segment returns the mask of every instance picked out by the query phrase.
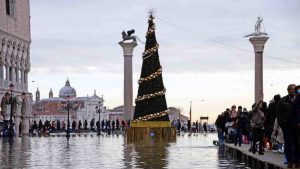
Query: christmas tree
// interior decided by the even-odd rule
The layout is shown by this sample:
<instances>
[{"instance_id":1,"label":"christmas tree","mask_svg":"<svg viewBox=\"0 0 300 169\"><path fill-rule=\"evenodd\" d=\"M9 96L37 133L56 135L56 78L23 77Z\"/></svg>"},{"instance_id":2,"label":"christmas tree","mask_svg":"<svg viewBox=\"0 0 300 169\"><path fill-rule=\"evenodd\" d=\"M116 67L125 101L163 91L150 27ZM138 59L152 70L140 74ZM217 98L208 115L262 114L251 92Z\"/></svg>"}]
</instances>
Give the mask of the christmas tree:
<instances>
[{"instance_id":1,"label":"christmas tree","mask_svg":"<svg viewBox=\"0 0 300 169\"><path fill-rule=\"evenodd\" d=\"M160 64L159 58L158 51L159 46L156 40L155 31L155 25L153 21L155 19L154 18L151 11L150 13L148 21L148 30L146 34L146 39L145 50L143 53L143 61L140 79L139 79L138 83L139 83L138 95L135 101L136 104L133 122L142 121L170 121L167 112L166 114L167 106L165 96L166 90L163 83L162 72L162 68Z\"/></svg>"}]
</instances>

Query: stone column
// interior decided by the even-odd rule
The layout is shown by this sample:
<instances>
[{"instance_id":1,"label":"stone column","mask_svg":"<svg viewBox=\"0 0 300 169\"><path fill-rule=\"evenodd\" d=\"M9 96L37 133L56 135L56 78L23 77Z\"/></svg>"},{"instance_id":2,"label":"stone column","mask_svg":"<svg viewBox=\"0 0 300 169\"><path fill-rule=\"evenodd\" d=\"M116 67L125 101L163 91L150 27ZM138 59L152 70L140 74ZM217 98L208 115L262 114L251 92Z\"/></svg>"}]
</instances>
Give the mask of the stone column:
<instances>
[{"instance_id":1,"label":"stone column","mask_svg":"<svg viewBox=\"0 0 300 169\"><path fill-rule=\"evenodd\" d=\"M4 120L9 121L10 119L11 105L12 104L7 104L6 107L4 114ZM5 102L5 104L6 104L6 103ZM2 109L2 111L3 111L3 110Z\"/></svg>"},{"instance_id":2,"label":"stone column","mask_svg":"<svg viewBox=\"0 0 300 169\"><path fill-rule=\"evenodd\" d=\"M133 104L133 93L132 74L132 62L133 50L137 45L137 43L136 42L132 43L124 43L123 41L119 43L122 47L123 48L124 62L124 119L127 120L132 120L133 118L133 112L132 108Z\"/></svg>"},{"instance_id":3,"label":"stone column","mask_svg":"<svg viewBox=\"0 0 300 169\"><path fill-rule=\"evenodd\" d=\"M16 108L15 112L16 111L14 114L15 129L15 136L19 136L19 126L21 119L21 115L22 103L21 105L17 104Z\"/></svg>"},{"instance_id":4,"label":"stone column","mask_svg":"<svg viewBox=\"0 0 300 169\"><path fill-rule=\"evenodd\" d=\"M24 116L23 114L22 125L22 134L24 135L28 135L29 133L29 125L30 115L26 114Z\"/></svg>"},{"instance_id":5,"label":"stone column","mask_svg":"<svg viewBox=\"0 0 300 169\"><path fill-rule=\"evenodd\" d=\"M28 71L26 71L28 70L24 71L24 82L25 88L22 90L28 91Z\"/></svg>"},{"instance_id":6,"label":"stone column","mask_svg":"<svg viewBox=\"0 0 300 169\"><path fill-rule=\"evenodd\" d=\"M4 79L5 81L4 76L4 67L3 63L0 63L0 84L3 88L4 84Z\"/></svg>"},{"instance_id":7,"label":"stone column","mask_svg":"<svg viewBox=\"0 0 300 169\"><path fill-rule=\"evenodd\" d=\"M0 79L3 80L4 80L3 77L4 77L3 72L3 65L4 64L0 63Z\"/></svg>"},{"instance_id":8,"label":"stone column","mask_svg":"<svg viewBox=\"0 0 300 169\"><path fill-rule=\"evenodd\" d=\"M15 115L14 119L15 125L15 136L19 136L19 126L20 122L21 118L20 120L20 115L16 114L18 115Z\"/></svg>"},{"instance_id":9,"label":"stone column","mask_svg":"<svg viewBox=\"0 0 300 169\"><path fill-rule=\"evenodd\" d=\"M261 36L253 36L255 37L251 37L249 40L252 44L254 48L255 54L255 103L257 103L263 94L263 54L264 46L269 37Z\"/></svg>"},{"instance_id":10,"label":"stone column","mask_svg":"<svg viewBox=\"0 0 300 169\"><path fill-rule=\"evenodd\" d=\"M11 76L11 80L10 78L11 82L11 83L15 84L15 80L16 74L14 73L16 73L14 65L13 67L12 65L10 70Z\"/></svg>"},{"instance_id":11,"label":"stone column","mask_svg":"<svg viewBox=\"0 0 300 169\"><path fill-rule=\"evenodd\" d=\"M20 83L19 80L19 75L20 77L19 72L19 70L16 66L15 71L16 78L15 76L15 81L18 85Z\"/></svg>"},{"instance_id":12,"label":"stone column","mask_svg":"<svg viewBox=\"0 0 300 169\"><path fill-rule=\"evenodd\" d=\"M10 76L10 67L8 66L6 66L6 73L5 71L6 75L6 79L5 80L9 81L10 79L9 80Z\"/></svg>"},{"instance_id":13,"label":"stone column","mask_svg":"<svg viewBox=\"0 0 300 169\"><path fill-rule=\"evenodd\" d=\"M21 83L24 84L24 71L25 70L21 69Z\"/></svg>"}]
</instances>

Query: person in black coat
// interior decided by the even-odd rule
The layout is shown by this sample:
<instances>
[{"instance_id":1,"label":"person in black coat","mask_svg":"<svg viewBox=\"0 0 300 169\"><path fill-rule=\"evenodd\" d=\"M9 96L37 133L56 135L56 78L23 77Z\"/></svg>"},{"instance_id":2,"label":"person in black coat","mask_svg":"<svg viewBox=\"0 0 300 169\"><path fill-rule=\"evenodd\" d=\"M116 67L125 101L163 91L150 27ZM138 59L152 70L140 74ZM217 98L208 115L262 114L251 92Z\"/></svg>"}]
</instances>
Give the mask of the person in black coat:
<instances>
[{"instance_id":1,"label":"person in black coat","mask_svg":"<svg viewBox=\"0 0 300 169\"><path fill-rule=\"evenodd\" d=\"M79 120L78 128L80 131L82 127L82 123L81 120Z\"/></svg>"},{"instance_id":2,"label":"person in black coat","mask_svg":"<svg viewBox=\"0 0 300 169\"><path fill-rule=\"evenodd\" d=\"M224 135L225 125L225 121L224 112L219 115L218 116L215 122L216 128L217 126L218 138L220 143L224 143Z\"/></svg>"},{"instance_id":3,"label":"person in black coat","mask_svg":"<svg viewBox=\"0 0 300 169\"><path fill-rule=\"evenodd\" d=\"M244 117L242 113L243 112L242 110L242 106L238 106L237 116L236 125L236 131L234 141L234 145L236 146L238 142L240 147L242 143L242 137L243 131L242 131L244 127Z\"/></svg>"},{"instance_id":4,"label":"person in black coat","mask_svg":"<svg viewBox=\"0 0 300 169\"><path fill-rule=\"evenodd\" d=\"M113 120L111 124L112 124L112 131L115 131L115 121Z\"/></svg>"},{"instance_id":5,"label":"person in black coat","mask_svg":"<svg viewBox=\"0 0 300 169\"><path fill-rule=\"evenodd\" d=\"M76 122L77 121L73 120L72 125L72 130L75 131L76 127Z\"/></svg>"},{"instance_id":6,"label":"person in black coat","mask_svg":"<svg viewBox=\"0 0 300 169\"><path fill-rule=\"evenodd\" d=\"M292 105L292 113L295 118L294 119L293 123L294 123L297 136L295 137L297 137L297 141L298 141L295 146L295 148L299 149L297 151L298 153L298 162L296 162L295 167L298 168L300 166L299 161L300 160L299 158L300 138L300 85L299 85L295 87L296 97ZM296 158L297 158L296 156L295 158ZM296 161L297 159L295 159Z\"/></svg>"},{"instance_id":7,"label":"person in black coat","mask_svg":"<svg viewBox=\"0 0 300 169\"><path fill-rule=\"evenodd\" d=\"M57 122L57 130L60 131L61 129L60 125L60 121L58 119Z\"/></svg>"},{"instance_id":8,"label":"person in black coat","mask_svg":"<svg viewBox=\"0 0 300 169\"><path fill-rule=\"evenodd\" d=\"M285 154L287 159L288 165L287 167L290 168L294 165L292 164L295 163L298 165L299 150L298 145L298 129L293 122L296 118L295 114L293 114L292 110L292 106L295 99L296 98L295 94L295 89L296 85L294 84L290 84L287 89L288 91L288 95L280 99L280 100L277 106L276 113L277 119L279 124L282 129L284 138L284 143Z\"/></svg>"},{"instance_id":9,"label":"person in black coat","mask_svg":"<svg viewBox=\"0 0 300 169\"><path fill-rule=\"evenodd\" d=\"M103 130L105 125L105 123L103 119L101 122L101 130Z\"/></svg>"},{"instance_id":10,"label":"person in black coat","mask_svg":"<svg viewBox=\"0 0 300 169\"><path fill-rule=\"evenodd\" d=\"M120 123L118 119L116 119L116 130L119 131L120 131Z\"/></svg>"},{"instance_id":11,"label":"person in black coat","mask_svg":"<svg viewBox=\"0 0 300 169\"><path fill-rule=\"evenodd\" d=\"M266 116L265 130L265 135L268 140L269 141L270 141L272 133L273 133L273 130L276 117L276 108L278 104L281 97L279 94L277 95L275 95L270 103L268 107L268 111L266 112L268 112Z\"/></svg>"},{"instance_id":12,"label":"person in black coat","mask_svg":"<svg viewBox=\"0 0 300 169\"><path fill-rule=\"evenodd\" d=\"M84 130L87 130L88 123L86 119L84 122Z\"/></svg>"}]
</instances>

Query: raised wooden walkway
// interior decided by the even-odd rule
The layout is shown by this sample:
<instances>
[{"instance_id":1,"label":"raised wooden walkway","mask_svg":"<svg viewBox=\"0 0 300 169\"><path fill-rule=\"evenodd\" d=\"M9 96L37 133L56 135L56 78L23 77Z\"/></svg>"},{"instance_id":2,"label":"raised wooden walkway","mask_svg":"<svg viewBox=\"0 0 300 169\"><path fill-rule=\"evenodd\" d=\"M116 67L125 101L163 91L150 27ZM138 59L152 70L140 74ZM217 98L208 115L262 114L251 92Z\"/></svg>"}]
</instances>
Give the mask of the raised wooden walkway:
<instances>
[{"instance_id":1,"label":"raised wooden walkway","mask_svg":"<svg viewBox=\"0 0 300 169\"><path fill-rule=\"evenodd\" d=\"M235 158L239 159L240 160L245 163L253 169L286 169L288 165L285 165L283 161L284 159L284 155L280 153L270 151L265 149L264 155L258 155L258 151L255 155L251 152L249 152L250 145L248 145L242 144L241 148L240 146L235 146L232 144L225 143L224 145L228 153Z\"/></svg>"}]
</instances>

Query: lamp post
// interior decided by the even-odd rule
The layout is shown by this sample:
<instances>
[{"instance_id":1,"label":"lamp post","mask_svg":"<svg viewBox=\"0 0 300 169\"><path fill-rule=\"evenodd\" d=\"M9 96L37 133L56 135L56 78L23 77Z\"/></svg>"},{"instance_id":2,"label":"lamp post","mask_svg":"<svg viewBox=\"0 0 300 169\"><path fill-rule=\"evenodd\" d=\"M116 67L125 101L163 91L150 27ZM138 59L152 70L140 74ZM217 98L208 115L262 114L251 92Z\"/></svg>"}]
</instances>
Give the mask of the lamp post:
<instances>
[{"instance_id":1,"label":"lamp post","mask_svg":"<svg viewBox=\"0 0 300 169\"><path fill-rule=\"evenodd\" d=\"M100 130L101 124L101 120L100 122L101 118L100 119L101 115L100 117L101 113L102 111L103 113L103 109L101 107L101 103L99 100L99 108L97 105L95 108L97 113L99 113L99 123L98 134L96 135L100 136L101 134ZM103 108L106 109L106 106Z\"/></svg>"},{"instance_id":2,"label":"lamp post","mask_svg":"<svg viewBox=\"0 0 300 169\"><path fill-rule=\"evenodd\" d=\"M76 101L75 103L70 102L70 97L68 94L66 98L67 102L63 101L61 104L62 107L67 110L68 114L67 117L68 115L67 122L67 134L66 136L68 140L70 136L70 109L76 110L78 109L78 105Z\"/></svg>"},{"instance_id":3,"label":"lamp post","mask_svg":"<svg viewBox=\"0 0 300 169\"><path fill-rule=\"evenodd\" d=\"M98 134L96 135L100 136L101 132L100 131L101 123L100 119L101 120L100 116L101 110L101 102L99 102L99 108L97 105L95 108L97 113L99 113L99 124L98 122L99 125L98 130Z\"/></svg>"},{"instance_id":4,"label":"lamp post","mask_svg":"<svg viewBox=\"0 0 300 169\"><path fill-rule=\"evenodd\" d=\"M12 119L13 115L13 94L14 86L12 82L9 86L10 94L9 104L11 105L10 117L9 124L8 135L10 138L14 136L13 121Z\"/></svg>"},{"instance_id":5,"label":"lamp post","mask_svg":"<svg viewBox=\"0 0 300 169\"><path fill-rule=\"evenodd\" d=\"M70 110L70 102L69 101L70 97L68 94L66 98L67 100L67 102L62 102L62 107L66 109L67 109L68 114L67 117L68 115L67 120L67 135L66 136L68 140L70 136L70 120L69 116Z\"/></svg>"}]
</instances>

